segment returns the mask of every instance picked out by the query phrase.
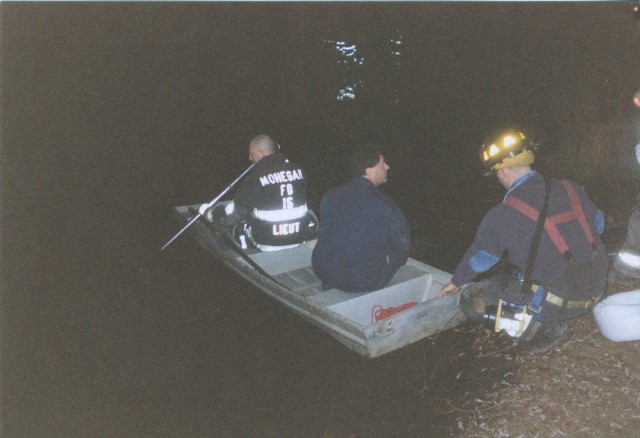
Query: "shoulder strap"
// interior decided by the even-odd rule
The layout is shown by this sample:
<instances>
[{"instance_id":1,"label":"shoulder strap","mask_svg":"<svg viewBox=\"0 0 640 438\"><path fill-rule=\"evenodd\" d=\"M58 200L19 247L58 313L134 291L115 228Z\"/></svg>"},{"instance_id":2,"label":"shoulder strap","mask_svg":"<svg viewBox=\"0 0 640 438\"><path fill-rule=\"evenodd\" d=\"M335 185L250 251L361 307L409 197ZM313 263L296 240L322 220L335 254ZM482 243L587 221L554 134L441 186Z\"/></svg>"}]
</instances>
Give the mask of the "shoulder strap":
<instances>
[{"instance_id":1,"label":"shoulder strap","mask_svg":"<svg viewBox=\"0 0 640 438\"><path fill-rule=\"evenodd\" d=\"M551 184L545 176L544 180L545 192L543 205L537 219L535 231L533 235L526 267L524 274L524 278L522 288L523 293L527 293L531 290L532 282L532 272L534 263L536 258L547 213L548 207L548 202L551 189Z\"/></svg>"},{"instance_id":2,"label":"shoulder strap","mask_svg":"<svg viewBox=\"0 0 640 438\"><path fill-rule=\"evenodd\" d=\"M578 196L572 185L564 179L561 183L571 203L571 210L551 216L547 216L544 222L544 228L553 243L556 247L559 253L571 260L571 255L570 248L558 230L558 225L566 222L575 220L579 222L586 238L590 245L595 249L595 241L583 210ZM510 196L504 203L514 208L534 221L538 221L539 217L539 212L528 204L521 200ZM545 184L549 184L548 179Z\"/></svg>"},{"instance_id":3,"label":"shoulder strap","mask_svg":"<svg viewBox=\"0 0 640 438\"><path fill-rule=\"evenodd\" d=\"M561 183L565 189L571 202L576 218L579 222L588 241L594 250L595 248L595 240L592 232L589 226L585 215L584 210L577 194L574 188L568 180L562 180Z\"/></svg>"}]
</instances>

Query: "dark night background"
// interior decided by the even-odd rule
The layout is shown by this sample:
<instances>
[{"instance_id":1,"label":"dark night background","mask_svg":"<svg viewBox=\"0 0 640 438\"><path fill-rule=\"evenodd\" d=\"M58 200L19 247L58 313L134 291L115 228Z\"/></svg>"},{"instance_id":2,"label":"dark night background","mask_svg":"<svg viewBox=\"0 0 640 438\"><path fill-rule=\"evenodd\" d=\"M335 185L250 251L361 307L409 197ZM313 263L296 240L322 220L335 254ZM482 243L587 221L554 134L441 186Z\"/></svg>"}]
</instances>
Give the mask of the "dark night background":
<instances>
[{"instance_id":1,"label":"dark night background","mask_svg":"<svg viewBox=\"0 0 640 438\"><path fill-rule=\"evenodd\" d=\"M640 141L640 121L630 97L640 86L640 23L627 3L4 3L0 5L2 244L1 351L2 437L168 436L305 436L314 437L443 436L456 432L454 415L442 413L442 398L473 389L481 383L452 380L464 363L434 369L456 339L450 332L371 361L359 357L275 303L206 255L186 234L161 254L159 248L180 229L170 213L173 206L209 201L247 166L247 141L264 132L278 140L287 156L306 166L314 209L325 191L343 179L343 152L353 143L372 140L384 144L391 171L383 190L397 201L413 226L414 257L451 272L483 215L503 194L495 180L482 178L477 153L483 138L497 128L517 125L542 142L537 168L553 176L569 176L593 189L595 201L606 211L614 195L636 194L638 183L633 147ZM335 50L338 41L356 44L358 64ZM355 83L355 99L337 100L338 90Z\"/></svg>"}]
</instances>

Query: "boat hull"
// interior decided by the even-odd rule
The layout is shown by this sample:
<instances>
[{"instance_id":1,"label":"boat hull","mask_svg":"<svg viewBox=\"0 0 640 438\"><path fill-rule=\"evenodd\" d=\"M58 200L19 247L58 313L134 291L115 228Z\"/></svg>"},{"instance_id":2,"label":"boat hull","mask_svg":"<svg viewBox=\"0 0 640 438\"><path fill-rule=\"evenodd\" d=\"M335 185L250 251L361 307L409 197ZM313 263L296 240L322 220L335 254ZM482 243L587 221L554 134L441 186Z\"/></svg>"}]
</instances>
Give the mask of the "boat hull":
<instances>
[{"instance_id":1,"label":"boat hull","mask_svg":"<svg viewBox=\"0 0 640 438\"><path fill-rule=\"evenodd\" d=\"M227 231L199 220L190 229L190 235L205 249L210 252L220 261L261 290L316 326L350 349L365 357L374 358L460 324L467 319L458 306L459 294L438 300L434 297L442 286L450 281L452 275L411 258L399 270L386 287L376 291L361 293L351 293L334 289L322 290L321 283L311 269L311 254L316 241L311 240L295 248L272 252L244 251L234 245ZM182 206L175 209L178 218L184 225L192 219L195 206ZM376 309L403 308L407 308L382 319L376 316Z\"/></svg>"}]
</instances>

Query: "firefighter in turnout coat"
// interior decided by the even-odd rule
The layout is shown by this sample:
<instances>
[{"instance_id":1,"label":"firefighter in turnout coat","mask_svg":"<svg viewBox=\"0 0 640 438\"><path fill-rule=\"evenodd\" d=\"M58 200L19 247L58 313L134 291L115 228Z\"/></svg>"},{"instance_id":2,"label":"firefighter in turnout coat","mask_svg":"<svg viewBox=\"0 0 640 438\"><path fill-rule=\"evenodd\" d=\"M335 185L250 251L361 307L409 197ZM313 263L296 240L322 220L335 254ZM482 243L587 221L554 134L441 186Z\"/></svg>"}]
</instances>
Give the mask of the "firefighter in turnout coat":
<instances>
[{"instance_id":1,"label":"firefighter in turnout coat","mask_svg":"<svg viewBox=\"0 0 640 438\"><path fill-rule=\"evenodd\" d=\"M205 218L210 221L216 221L224 227L233 227L232 235L237 244L244 249L255 248L265 251L273 251L295 247L314 236L317 223L315 216L307 207L306 183L305 174L300 166L293 163L280 152L278 144L268 135L259 135L251 140L249 146L249 159L255 165L244 178L235 193L233 201L227 205L224 212L216 212L216 206L205 212Z\"/></svg>"}]
</instances>

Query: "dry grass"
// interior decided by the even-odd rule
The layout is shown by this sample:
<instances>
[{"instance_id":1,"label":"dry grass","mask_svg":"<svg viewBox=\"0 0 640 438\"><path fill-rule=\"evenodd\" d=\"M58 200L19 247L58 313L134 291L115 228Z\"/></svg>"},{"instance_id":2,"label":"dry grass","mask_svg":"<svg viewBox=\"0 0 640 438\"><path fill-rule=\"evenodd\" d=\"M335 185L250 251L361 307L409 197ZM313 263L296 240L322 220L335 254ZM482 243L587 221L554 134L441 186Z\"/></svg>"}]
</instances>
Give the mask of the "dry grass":
<instances>
[{"instance_id":1,"label":"dry grass","mask_svg":"<svg viewBox=\"0 0 640 438\"><path fill-rule=\"evenodd\" d=\"M515 362L514 371L506 373L500 382L480 396L476 394L458 406L448 405L460 413L457 417L459 436L470 437L640 437L640 341L616 343L602 337L591 313L569 321L573 334L570 340L542 355L529 353L502 337L484 337L475 354L491 354ZM610 284L609 293L640 288L640 281L623 278Z\"/></svg>"}]
</instances>

